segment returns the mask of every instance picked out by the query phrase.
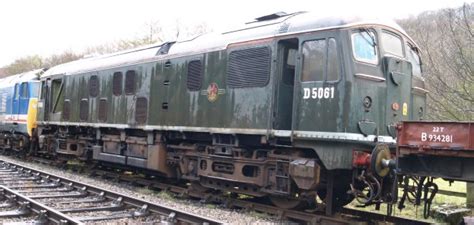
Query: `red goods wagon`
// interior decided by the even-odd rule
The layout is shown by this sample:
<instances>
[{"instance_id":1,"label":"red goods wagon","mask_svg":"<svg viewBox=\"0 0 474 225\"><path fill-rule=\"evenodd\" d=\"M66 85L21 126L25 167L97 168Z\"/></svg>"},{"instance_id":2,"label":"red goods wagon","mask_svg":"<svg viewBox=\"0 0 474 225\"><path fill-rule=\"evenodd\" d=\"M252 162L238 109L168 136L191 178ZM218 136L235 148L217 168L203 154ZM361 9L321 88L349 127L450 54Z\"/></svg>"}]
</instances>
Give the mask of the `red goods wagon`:
<instances>
[{"instance_id":1,"label":"red goods wagon","mask_svg":"<svg viewBox=\"0 0 474 225\"><path fill-rule=\"evenodd\" d=\"M401 122L398 127L397 153L398 157L398 167L401 172L407 174L415 174L425 176L432 176L458 180L474 181L474 124L471 122L431 122L427 121L419 122L410 122Z\"/></svg>"}]
</instances>

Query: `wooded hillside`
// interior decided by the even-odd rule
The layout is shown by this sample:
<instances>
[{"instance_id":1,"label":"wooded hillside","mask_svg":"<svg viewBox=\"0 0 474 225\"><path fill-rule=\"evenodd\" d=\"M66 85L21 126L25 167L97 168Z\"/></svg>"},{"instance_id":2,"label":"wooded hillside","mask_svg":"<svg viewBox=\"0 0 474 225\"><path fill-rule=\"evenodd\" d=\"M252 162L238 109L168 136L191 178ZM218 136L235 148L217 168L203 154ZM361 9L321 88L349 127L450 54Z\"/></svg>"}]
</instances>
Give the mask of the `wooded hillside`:
<instances>
[{"instance_id":1,"label":"wooded hillside","mask_svg":"<svg viewBox=\"0 0 474 225\"><path fill-rule=\"evenodd\" d=\"M423 72L427 84L427 88L430 92L428 95L428 115L429 119L438 120L447 120L470 121L474 120L474 57L473 53L474 41L474 3L468 4L456 9L445 9L437 11L425 12L415 17L397 21L418 44L422 51Z\"/></svg>"}]
</instances>

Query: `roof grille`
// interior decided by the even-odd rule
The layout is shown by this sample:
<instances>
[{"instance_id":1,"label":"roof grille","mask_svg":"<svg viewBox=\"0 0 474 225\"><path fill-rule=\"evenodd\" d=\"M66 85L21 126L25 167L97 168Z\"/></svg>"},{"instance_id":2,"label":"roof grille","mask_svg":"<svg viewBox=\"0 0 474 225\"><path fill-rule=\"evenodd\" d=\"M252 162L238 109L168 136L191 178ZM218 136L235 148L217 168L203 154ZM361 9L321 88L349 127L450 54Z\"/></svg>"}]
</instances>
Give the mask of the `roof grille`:
<instances>
[{"instance_id":1,"label":"roof grille","mask_svg":"<svg viewBox=\"0 0 474 225\"><path fill-rule=\"evenodd\" d=\"M256 18L255 19L255 20L261 22L259 21L264 21L276 19L282 17L290 15L285 12L277 12L275 13L263 16Z\"/></svg>"},{"instance_id":2,"label":"roof grille","mask_svg":"<svg viewBox=\"0 0 474 225\"><path fill-rule=\"evenodd\" d=\"M162 44L158 51L156 55L164 55L168 54L169 51L171 47L175 42L166 42Z\"/></svg>"}]
</instances>

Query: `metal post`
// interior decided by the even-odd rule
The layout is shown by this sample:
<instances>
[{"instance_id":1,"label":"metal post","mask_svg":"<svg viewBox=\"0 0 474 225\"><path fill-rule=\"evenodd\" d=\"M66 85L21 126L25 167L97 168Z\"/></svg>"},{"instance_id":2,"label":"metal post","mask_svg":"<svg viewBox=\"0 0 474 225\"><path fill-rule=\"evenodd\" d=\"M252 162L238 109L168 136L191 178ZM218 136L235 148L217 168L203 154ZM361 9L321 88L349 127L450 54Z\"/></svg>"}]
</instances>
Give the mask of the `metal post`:
<instances>
[{"instance_id":1,"label":"metal post","mask_svg":"<svg viewBox=\"0 0 474 225\"><path fill-rule=\"evenodd\" d=\"M334 200L333 196L334 188L334 175L332 171L328 171L328 176L326 194L326 215L329 216L333 215L334 211L334 204L333 200Z\"/></svg>"}]
</instances>

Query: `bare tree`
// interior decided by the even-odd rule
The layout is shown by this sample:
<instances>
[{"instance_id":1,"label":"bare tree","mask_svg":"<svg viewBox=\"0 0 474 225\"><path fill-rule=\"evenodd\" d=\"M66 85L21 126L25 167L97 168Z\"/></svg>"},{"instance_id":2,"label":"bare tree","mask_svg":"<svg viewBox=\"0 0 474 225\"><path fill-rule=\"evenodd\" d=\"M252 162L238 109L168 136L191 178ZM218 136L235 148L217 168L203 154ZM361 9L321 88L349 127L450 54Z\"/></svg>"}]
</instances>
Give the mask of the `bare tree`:
<instances>
[{"instance_id":1,"label":"bare tree","mask_svg":"<svg viewBox=\"0 0 474 225\"><path fill-rule=\"evenodd\" d=\"M83 53L78 54L71 51L66 51L60 54L54 55L44 58L38 55L28 56L15 60L13 63L1 69L0 72L6 75L12 75L40 68L48 68L60 64L76 60L81 58L85 55L105 54L135 48L146 45L162 43L167 40L177 40L180 35L188 37L211 31L206 24L202 23L195 26L184 26L177 21L176 24L175 29L164 29L158 21L152 21L144 24L144 30L138 37L130 39L123 39L118 41L87 48Z\"/></svg>"},{"instance_id":2,"label":"bare tree","mask_svg":"<svg viewBox=\"0 0 474 225\"><path fill-rule=\"evenodd\" d=\"M113 42L95 46L87 48L84 55L105 54L135 48L142 46L153 44L159 44L168 41L175 41L179 39L184 39L203 34L211 31L207 24L203 23L200 23L196 25L183 25L178 19L172 27L163 27L159 21L152 21L145 23L140 34L136 37L131 39L124 39Z\"/></svg>"},{"instance_id":3,"label":"bare tree","mask_svg":"<svg viewBox=\"0 0 474 225\"><path fill-rule=\"evenodd\" d=\"M66 51L60 54L54 55L53 55L44 59L43 62L43 67L48 68L53 67L53 66L69 62L82 58L84 56L81 54L77 54L71 51Z\"/></svg>"},{"instance_id":4,"label":"bare tree","mask_svg":"<svg viewBox=\"0 0 474 225\"><path fill-rule=\"evenodd\" d=\"M17 74L41 68L48 68L60 64L76 60L83 57L81 54L77 54L70 51L67 51L60 54L50 56L46 58L37 55L29 56L24 57L16 60L12 63L3 68L6 76Z\"/></svg>"},{"instance_id":5,"label":"bare tree","mask_svg":"<svg viewBox=\"0 0 474 225\"><path fill-rule=\"evenodd\" d=\"M465 4L461 7L456 9L445 9L437 11L423 13L414 18L410 18L399 22L422 48L423 66L427 87L430 92L428 96L429 117L432 119L443 120L473 121L474 116L474 70L473 66L474 58L473 52L474 40L474 4Z\"/></svg>"},{"instance_id":6,"label":"bare tree","mask_svg":"<svg viewBox=\"0 0 474 225\"><path fill-rule=\"evenodd\" d=\"M0 78L5 77L8 75L5 68L0 68Z\"/></svg>"},{"instance_id":7,"label":"bare tree","mask_svg":"<svg viewBox=\"0 0 474 225\"><path fill-rule=\"evenodd\" d=\"M17 74L36 69L41 68L43 64L43 58L42 58L38 55L35 55L31 56L27 56L16 60L12 63L9 65L5 67L6 74L8 75L12 75Z\"/></svg>"}]
</instances>

